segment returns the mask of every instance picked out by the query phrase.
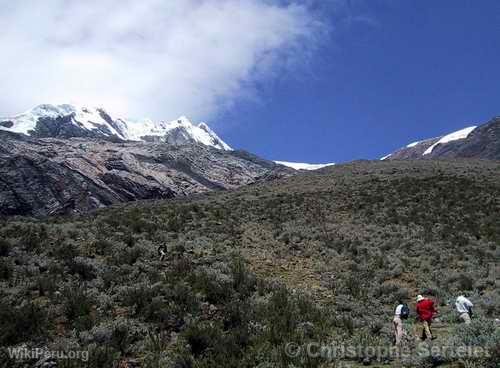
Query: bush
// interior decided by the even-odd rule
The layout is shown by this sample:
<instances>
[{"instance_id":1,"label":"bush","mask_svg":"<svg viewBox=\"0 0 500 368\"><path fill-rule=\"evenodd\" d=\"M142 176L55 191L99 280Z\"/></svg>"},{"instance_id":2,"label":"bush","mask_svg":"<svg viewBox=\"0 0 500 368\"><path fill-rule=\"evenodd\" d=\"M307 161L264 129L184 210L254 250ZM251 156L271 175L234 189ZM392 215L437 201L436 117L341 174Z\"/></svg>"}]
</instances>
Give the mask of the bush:
<instances>
[{"instance_id":1,"label":"bush","mask_svg":"<svg viewBox=\"0 0 500 368\"><path fill-rule=\"evenodd\" d=\"M120 320L114 327L112 331L111 338L111 346L117 350L123 355L127 353L129 348L132 341L132 336L130 332L129 326L124 322Z\"/></svg>"},{"instance_id":2,"label":"bush","mask_svg":"<svg viewBox=\"0 0 500 368\"><path fill-rule=\"evenodd\" d=\"M469 359L471 364L474 363L476 366L496 368L500 357L500 331L495 324L488 320L484 319L473 319L472 324L459 324L454 330L449 344L458 347L464 346L481 347L488 349L489 357L476 357Z\"/></svg>"},{"instance_id":3,"label":"bush","mask_svg":"<svg viewBox=\"0 0 500 368\"><path fill-rule=\"evenodd\" d=\"M99 255L104 256L104 255L108 255L111 251L113 247L113 242L107 239L101 238L97 238L92 244L92 248L98 256Z\"/></svg>"},{"instance_id":4,"label":"bush","mask_svg":"<svg viewBox=\"0 0 500 368\"><path fill-rule=\"evenodd\" d=\"M40 307L33 303L29 303L17 308L0 301L0 346L5 346L14 345L27 340L46 334L48 325L47 313Z\"/></svg>"},{"instance_id":5,"label":"bush","mask_svg":"<svg viewBox=\"0 0 500 368\"><path fill-rule=\"evenodd\" d=\"M14 271L13 267L9 261L5 260L0 260L0 280L10 280L10 279L12 276Z\"/></svg>"},{"instance_id":6,"label":"bush","mask_svg":"<svg viewBox=\"0 0 500 368\"><path fill-rule=\"evenodd\" d=\"M105 346L97 345L91 345L89 352L89 359L86 363L85 368L101 368L114 367L116 362L120 355L113 347L108 344L103 345Z\"/></svg>"},{"instance_id":7,"label":"bush","mask_svg":"<svg viewBox=\"0 0 500 368\"><path fill-rule=\"evenodd\" d=\"M63 294L65 299L63 305L63 310L66 317L71 324L78 330L87 330L91 328L93 323L91 315L93 302L84 288L80 286L75 288L66 288Z\"/></svg>"},{"instance_id":8,"label":"bush","mask_svg":"<svg viewBox=\"0 0 500 368\"><path fill-rule=\"evenodd\" d=\"M373 295L377 298L384 297L389 297L385 300L392 303L398 302L400 300L407 300L409 297L409 293L407 289L393 283L385 283L376 288Z\"/></svg>"},{"instance_id":9,"label":"bush","mask_svg":"<svg viewBox=\"0 0 500 368\"><path fill-rule=\"evenodd\" d=\"M0 257L7 257L10 253L12 246L10 242L8 240L0 238Z\"/></svg>"},{"instance_id":10,"label":"bush","mask_svg":"<svg viewBox=\"0 0 500 368\"><path fill-rule=\"evenodd\" d=\"M77 274L82 280L87 281L93 280L96 276L95 271L93 266L80 259L76 258L68 262L69 272L72 274Z\"/></svg>"},{"instance_id":11,"label":"bush","mask_svg":"<svg viewBox=\"0 0 500 368\"><path fill-rule=\"evenodd\" d=\"M46 226L44 225L39 226L35 225L28 225L27 229L24 229L23 234L21 238L22 245L28 250L35 251L39 250L43 243L48 240L48 235Z\"/></svg>"},{"instance_id":12,"label":"bush","mask_svg":"<svg viewBox=\"0 0 500 368\"><path fill-rule=\"evenodd\" d=\"M143 314L145 321L150 322L162 323L164 324L169 321L171 316L170 311L170 307L167 302L160 297L156 297L151 300L151 302L147 304L144 309Z\"/></svg>"},{"instance_id":13,"label":"bush","mask_svg":"<svg viewBox=\"0 0 500 368\"><path fill-rule=\"evenodd\" d=\"M221 348L220 339L224 334L220 326L204 322L189 325L183 333L183 336L189 344L192 354L197 357L204 353L207 349L216 347Z\"/></svg>"},{"instance_id":14,"label":"bush","mask_svg":"<svg viewBox=\"0 0 500 368\"><path fill-rule=\"evenodd\" d=\"M74 258L78 256L78 252L77 247L73 242L64 240L59 240L52 249L49 250L49 255L53 254L54 257L67 263L71 263Z\"/></svg>"},{"instance_id":15,"label":"bush","mask_svg":"<svg viewBox=\"0 0 500 368\"><path fill-rule=\"evenodd\" d=\"M244 259L240 257L234 257L230 265L231 274L233 281L233 286L236 291L244 295L248 295L254 291L256 286L256 281L253 275L246 267Z\"/></svg>"},{"instance_id":16,"label":"bush","mask_svg":"<svg viewBox=\"0 0 500 368\"><path fill-rule=\"evenodd\" d=\"M195 289L201 291L206 296L206 300L210 303L215 304L223 303L229 299L233 292L231 287L232 281L228 276L223 274L218 271L210 270L202 270L195 273L193 282Z\"/></svg>"},{"instance_id":17,"label":"bush","mask_svg":"<svg viewBox=\"0 0 500 368\"><path fill-rule=\"evenodd\" d=\"M125 264L132 265L140 258L142 254L142 250L140 247L134 246L135 247L127 248L121 248L116 251L119 254L116 254L114 258L116 262L116 265L121 265Z\"/></svg>"},{"instance_id":18,"label":"bush","mask_svg":"<svg viewBox=\"0 0 500 368\"><path fill-rule=\"evenodd\" d=\"M181 316L187 313L193 313L199 309L199 302L193 292L192 288L187 283L181 282L183 283L177 283L168 289L166 294L167 300L172 301L173 306L172 311L178 315Z\"/></svg>"},{"instance_id":19,"label":"bush","mask_svg":"<svg viewBox=\"0 0 500 368\"><path fill-rule=\"evenodd\" d=\"M135 285L137 286L127 287L121 290L119 297L121 301L123 306L135 307L135 315L139 315L143 314L145 310L151 302L155 294L155 293L151 287L146 285Z\"/></svg>"},{"instance_id":20,"label":"bush","mask_svg":"<svg viewBox=\"0 0 500 368\"><path fill-rule=\"evenodd\" d=\"M459 289L462 290L468 291L473 289L474 282L473 278L468 275L464 274L460 274L457 280Z\"/></svg>"},{"instance_id":21,"label":"bush","mask_svg":"<svg viewBox=\"0 0 500 368\"><path fill-rule=\"evenodd\" d=\"M291 298L290 297L288 292L284 287L280 287L273 292L266 310L266 318L269 323L269 338L271 343L275 344L279 344L286 341L291 338L299 321L299 316Z\"/></svg>"},{"instance_id":22,"label":"bush","mask_svg":"<svg viewBox=\"0 0 500 368\"><path fill-rule=\"evenodd\" d=\"M455 346L492 346L499 342L500 342L500 330L497 331L496 325L490 321L485 319L474 318L471 324L460 324L456 326L452 334L453 337L451 341Z\"/></svg>"},{"instance_id":23,"label":"bush","mask_svg":"<svg viewBox=\"0 0 500 368\"><path fill-rule=\"evenodd\" d=\"M367 361L372 361L377 359L377 355L371 355L369 347L385 346L389 346L390 342L386 340L379 336L374 335L368 331L363 329L355 332L350 340L349 345L363 348L358 351L362 355L357 355L357 359L364 362ZM376 354L374 351L372 354Z\"/></svg>"},{"instance_id":24,"label":"bush","mask_svg":"<svg viewBox=\"0 0 500 368\"><path fill-rule=\"evenodd\" d=\"M38 290L40 296L43 296L50 295L57 289L57 285L54 276L48 275L46 276L41 276L37 277L35 281L37 290Z\"/></svg>"}]
</instances>

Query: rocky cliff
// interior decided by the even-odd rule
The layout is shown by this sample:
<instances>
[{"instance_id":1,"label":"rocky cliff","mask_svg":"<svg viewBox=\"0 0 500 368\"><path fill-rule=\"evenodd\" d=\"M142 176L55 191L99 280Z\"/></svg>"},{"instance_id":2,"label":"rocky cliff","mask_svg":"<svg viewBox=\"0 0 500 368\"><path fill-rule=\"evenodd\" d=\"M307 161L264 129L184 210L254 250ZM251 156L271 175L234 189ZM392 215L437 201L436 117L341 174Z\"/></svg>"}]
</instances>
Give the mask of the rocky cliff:
<instances>
[{"instance_id":1,"label":"rocky cliff","mask_svg":"<svg viewBox=\"0 0 500 368\"><path fill-rule=\"evenodd\" d=\"M292 170L241 151L227 151L191 142L185 145L172 145L161 142L117 142L91 137L81 138L36 138L0 130L0 215L44 215L81 212L122 202L144 199L168 198L206 192L211 190L232 189L267 177L274 178L288 175Z\"/></svg>"}]
</instances>

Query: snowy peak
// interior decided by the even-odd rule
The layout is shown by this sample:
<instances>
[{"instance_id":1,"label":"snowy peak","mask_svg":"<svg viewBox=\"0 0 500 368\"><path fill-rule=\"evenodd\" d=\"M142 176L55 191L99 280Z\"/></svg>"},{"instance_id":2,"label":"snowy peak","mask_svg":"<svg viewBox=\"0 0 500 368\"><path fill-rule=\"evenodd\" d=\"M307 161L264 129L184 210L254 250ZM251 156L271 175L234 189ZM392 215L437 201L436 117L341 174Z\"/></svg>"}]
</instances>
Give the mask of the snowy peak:
<instances>
[{"instance_id":1,"label":"snowy peak","mask_svg":"<svg viewBox=\"0 0 500 368\"><path fill-rule=\"evenodd\" d=\"M381 160L429 159L438 158L461 158L500 159L500 117L495 117L484 124L476 126L470 126L442 136L414 142L407 145L386 156L382 157Z\"/></svg>"},{"instance_id":2,"label":"snowy peak","mask_svg":"<svg viewBox=\"0 0 500 368\"><path fill-rule=\"evenodd\" d=\"M11 118L0 118L0 129L38 137L93 137L110 138L122 140L143 141L161 141L177 145L195 142L223 150L231 150L230 146L223 141L204 123L195 126L187 117L182 116L175 120L168 122L155 122L149 119L135 120L116 118L102 108L86 107L66 104L58 105L43 104Z\"/></svg>"},{"instance_id":3,"label":"snowy peak","mask_svg":"<svg viewBox=\"0 0 500 368\"><path fill-rule=\"evenodd\" d=\"M159 137L163 140L172 144L184 144L190 141L192 141L223 150L231 150L231 147L219 138L216 133L211 130L204 122L197 125L193 124L187 117L182 116L173 121L157 123L151 130L143 132L141 137L135 137L141 139L147 139L151 137Z\"/></svg>"},{"instance_id":4,"label":"snowy peak","mask_svg":"<svg viewBox=\"0 0 500 368\"><path fill-rule=\"evenodd\" d=\"M381 158L380 160L405 158L410 159L422 158L425 156L430 156L436 148L436 147L445 145L451 142L466 139L478 126L472 126L451 133L443 136L413 142L398 150Z\"/></svg>"},{"instance_id":5,"label":"snowy peak","mask_svg":"<svg viewBox=\"0 0 500 368\"><path fill-rule=\"evenodd\" d=\"M473 127L468 127L444 136L441 138L427 149L424 151L423 155L427 155L431 153L436 146L440 144L445 144L454 141L467 138L472 131L478 127L476 126L471 126Z\"/></svg>"},{"instance_id":6,"label":"snowy peak","mask_svg":"<svg viewBox=\"0 0 500 368\"><path fill-rule=\"evenodd\" d=\"M302 163L295 162L279 161L274 161L275 163L286 166L292 168L296 170L306 170L310 171L312 170L316 170L329 166L335 165L335 163L316 164Z\"/></svg>"}]
</instances>

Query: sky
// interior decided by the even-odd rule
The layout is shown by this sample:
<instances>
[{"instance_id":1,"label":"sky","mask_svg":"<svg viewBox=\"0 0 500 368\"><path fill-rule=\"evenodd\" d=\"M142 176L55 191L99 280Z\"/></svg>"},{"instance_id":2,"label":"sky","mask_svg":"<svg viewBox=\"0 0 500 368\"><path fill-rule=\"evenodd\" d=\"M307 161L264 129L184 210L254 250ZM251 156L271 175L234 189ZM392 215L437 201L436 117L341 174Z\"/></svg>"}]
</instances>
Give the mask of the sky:
<instances>
[{"instance_id":1,"label":"sky","mask_svg":"<svg viewBox=\"0 0 500 368\"><path fill-rule=\"evenodd\" d=\"M441 135L499 115L500 2L496 0L301 0L142 0L44 0L0 0L0 116L10 116L42 103L76 103L103 107L113 114L126 117L171 120L184 114L196 121L205 121L232 147L245 149L268 159L316 163L378 158L412 141Z\"/></svg>"}]
</instances>

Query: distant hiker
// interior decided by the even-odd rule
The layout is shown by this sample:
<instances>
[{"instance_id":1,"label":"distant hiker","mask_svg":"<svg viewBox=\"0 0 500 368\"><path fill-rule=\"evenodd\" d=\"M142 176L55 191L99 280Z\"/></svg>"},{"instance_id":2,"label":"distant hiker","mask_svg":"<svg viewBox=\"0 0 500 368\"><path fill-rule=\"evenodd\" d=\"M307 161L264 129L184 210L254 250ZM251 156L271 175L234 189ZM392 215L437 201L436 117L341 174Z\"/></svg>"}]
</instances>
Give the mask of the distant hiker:
<instances>
[{"instance_id":1,"label":"distant hiker","mask_svg":"<svg viewBox=\"0 0 500 368\"><path fill-rule=\"evenodd\" d=\"M473 313L472 311L473 303L463 295L461 295L457 297L455 304L456 309L459 314L460 319L466 324L470 324L471 322L471 318Z\"/></svg>"},{"instance_id":2,"label":"distant hiker","mask_svg":"<svg viewBox=\"0 0 500 368\"><path fill-rule=\"evenodd\" d=\"M417 318L420 324L422 333L421 334L421 339L423 340L428 339L432 340L435 338L432 333L431 328L432 321L435 314L437 314L437 311L434 306L434 303L431 299L425 298L421 295L417 295L417 301L416 308Z\"/></svg>"},{"instance_id":3,"label":"distant hiker","mask_svg":"<svg viewBox=\"0 0 500 368\"><path fill-rule=\"evenodd\" d=\"M409 318L409 309L407 305L401 301L398 305L395 310L395 315L393 321L394 332L395 340L395 345L400 346L404 332L403 327L403 320Z\"/></svg>"},{"instance_id":4,"label":"distant hiker","mask_svg":"<svg viewBox=\"0 0 500 368\"><path fill-rule=\"evenodd\" d=\"M163 244L158 247L158 253L160 257L160 261L162 261L166 258L167 254L167 249L166 245Z\"/></svg>"}]
</instances>

